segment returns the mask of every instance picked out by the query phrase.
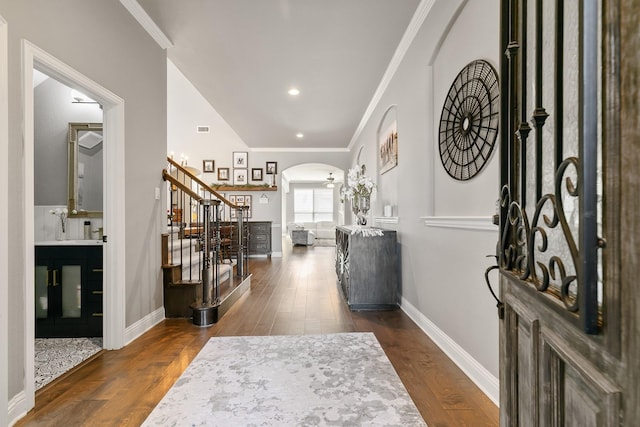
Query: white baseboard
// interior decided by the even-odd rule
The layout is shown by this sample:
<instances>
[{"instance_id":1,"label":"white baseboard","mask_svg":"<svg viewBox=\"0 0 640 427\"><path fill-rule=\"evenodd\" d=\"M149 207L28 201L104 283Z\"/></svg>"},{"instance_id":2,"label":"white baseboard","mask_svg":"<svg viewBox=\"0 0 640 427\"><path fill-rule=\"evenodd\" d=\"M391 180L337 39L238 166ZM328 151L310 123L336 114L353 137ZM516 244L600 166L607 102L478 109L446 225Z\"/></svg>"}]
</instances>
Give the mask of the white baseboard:
<instances>
[{"instance_id":1,"label":"white baseboard","mask_svg":"<svg viewBox=\"0 0 640 427\"><path fill-rule=\"evenodd\" d=\"M499 406L499 380L494 376L459 345L405 299L401 298L401 308L435 343L485 394L497 406Z\"/></svg>"},{"instance_id":2,"label":"white baseboard","mask_svg":"<svg viewBox=\"0 0 640 427\"><path fill-rule=\"evenodd\" d=\"M156 310L133 324L125 329L125 346L133 341L150 329L165 319L165 312L164 307L161 307Z\"/></svg>"},{"instance_id":3,"label":"white baseboard","mask_svg":"<svg viewBox=\"0 0 640 427\"><path fill-rule=\"evenodd\" d=\"M27 406L27 401L25 392L21 391L8 402L8 414L9 426L12 426L18 421L26 415L28 411Z\"/></svg>"}]
</instances>

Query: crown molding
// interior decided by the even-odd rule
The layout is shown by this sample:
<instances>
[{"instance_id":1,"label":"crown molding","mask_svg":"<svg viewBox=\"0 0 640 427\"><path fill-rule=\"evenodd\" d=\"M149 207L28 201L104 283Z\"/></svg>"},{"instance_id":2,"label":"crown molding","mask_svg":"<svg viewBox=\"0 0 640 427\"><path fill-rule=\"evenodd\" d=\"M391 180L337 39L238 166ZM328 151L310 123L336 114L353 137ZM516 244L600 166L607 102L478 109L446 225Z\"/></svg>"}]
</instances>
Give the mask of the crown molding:
<instances>
[{"instance_id":1,"label":"crown molding","mask_svg":"<svg viewBox=\"0 0 640 427\"><path fill-rule=\"evenodd\" d=\"M349 148L328 148L318 147L314 148L310 147L253 147L248 150L254 152L284 152L288 153L295 152L326 152L345 153L349 153Z\"/></svg>"},{"instance_id":2,"label":"crown molding","mask_svg":"<svg viewBox=\"0 0 640 427\"><path fill-rule=\"evenodd\" d=\"M162 49L167 49L174 46L170 40L140 5L136 0L120 0L121 3L138 22L156 42Z\"/></svg>"},{"instance_id":3,"label":"crown molding","mask_svg":"<svg viewBox=\"0 0 640 427\"><path fill-rule=\"evenodd\" d=\"M366 124L370 118L399 67L401 62L408 50L429 13L437 0L421 0L390 62L359 124L348 145L349 152L359 137Z\"/></svg>"}]
</instances>

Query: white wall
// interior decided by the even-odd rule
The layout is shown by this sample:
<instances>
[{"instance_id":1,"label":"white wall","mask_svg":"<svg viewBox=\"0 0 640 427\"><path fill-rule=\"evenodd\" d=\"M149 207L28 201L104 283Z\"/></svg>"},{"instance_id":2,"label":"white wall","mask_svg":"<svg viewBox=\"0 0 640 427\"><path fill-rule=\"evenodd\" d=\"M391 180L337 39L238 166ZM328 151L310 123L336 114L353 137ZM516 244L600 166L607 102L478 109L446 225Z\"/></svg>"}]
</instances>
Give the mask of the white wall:
<instances>
[{"instance_id":1,"label":"white wall","mask_svg":"<svg viewBox=\"0 0 640 427\"><path fill-rule=\"evenodd\" d=\"M487 222L494 211L499 187L497 146L487 168L472 180L458 183L447 175L440 161L437 142L439 120L444 97L455 77L463 66L475 59L486 59L497 68L499 60L499 0L438 0L433 5L362 131L352 146L351 164L355 164L358 151L364 145L360 160L366 164L368 173L376 174L379 191L373 210L373 216L382 216L382 204L396 201L398 222L391 227L397 230L401 249L403 307L493 399L498 401L498 320L494 302L484 283L484 270L494 261L484 256L495 253L497 230L479 228L472 217L483 216ZM396 104L399 145L399 165L383 175L377 175L377 132L386 110ZM426 226L423 218L428 217L437 225L442 225L443 219L451 216L462 217L447 228Z\"/></svg>"},{"instance_id":2,"label":"white wall","mask_svg":"<svg viewBox=\"0 0 640 427\"><path fill-rule=\"evenodd\" d=\"M64 0L53 2L0 0L0 14L8 23L9 128L8 175L12 178L9 193L10 207L8 239L13 247L8 256L9 335L0 345L8 349L8 395L12 417L27 409L14 403L25 399L26 382L25 337L28 333L22 320L24 307L31 302L25 300L25 255L30 249L25 247L24 229L34 226L20 213L20 206L24 205L26 190L21 182L25 170L23 125L25 118L23 112L21 47L25 39L83 75L125 100L124 164L126 187L124 197L127 213L124 233L109 238L124 241L126 265L121 266L125 271L125 302L126 326L131 325L163 306L160 258L160 237L163 220L163 200L156 201L154 188L161 186L161 170L165 166L166 138L166 55L131 16L119 2L83 2Z\"/></svg>"}]
</instances>

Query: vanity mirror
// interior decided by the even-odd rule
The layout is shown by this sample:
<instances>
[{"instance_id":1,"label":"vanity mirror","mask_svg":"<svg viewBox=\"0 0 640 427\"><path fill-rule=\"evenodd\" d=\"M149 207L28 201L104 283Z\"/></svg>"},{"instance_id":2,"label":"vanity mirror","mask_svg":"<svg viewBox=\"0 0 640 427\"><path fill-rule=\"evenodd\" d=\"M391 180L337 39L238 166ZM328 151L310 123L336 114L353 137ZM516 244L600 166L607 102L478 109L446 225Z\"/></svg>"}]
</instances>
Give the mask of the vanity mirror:
<instances>
[{"instance_id":1,"label":"vanity mirror","mask_svg":"<svg viewBox=\"0 0 640 427\"><path fill-rule=\"evenodd\" d=\"M103 211L103 128L102 123L69 123L68 138L68 148L69 152L68 163L68 206L69 216L88 217L102 217Z\"/></svg>"}]
</instances>

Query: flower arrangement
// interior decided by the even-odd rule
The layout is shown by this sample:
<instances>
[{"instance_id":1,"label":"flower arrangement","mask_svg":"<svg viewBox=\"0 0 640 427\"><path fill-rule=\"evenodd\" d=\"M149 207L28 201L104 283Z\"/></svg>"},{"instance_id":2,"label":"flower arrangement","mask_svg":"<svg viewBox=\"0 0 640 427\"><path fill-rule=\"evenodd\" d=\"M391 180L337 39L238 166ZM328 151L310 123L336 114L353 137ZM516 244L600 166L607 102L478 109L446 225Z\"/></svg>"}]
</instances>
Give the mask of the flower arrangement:
<instances>
[{"instance_id":1,"label":"flower arrangement","mask_svg":"<svg viewBox=\"0 0 640 427\"><path fill-rule=\"evenodd\" d=\"M57 208L54 210L49 210L50 214L57 215L60 220L61 232L64 234L66 231L66 222L68 215L68 209L66 208ZM72 214L77 214L77 210L71 210Z\"/></svg>"},{"instance_id":2,"label":"flower arrangement","mask_svg":"<svg viewBox=\"0 0 640 427\"><path fill-rule=\"evenodd\" d=\"M356 215L358 225L366 225L366 216L370 206L370 198L372 193L376 187L371 178L364 173L366 169L364 165L361 166L357 165L353 168L349 169L347 176L347 185L343 192L343 196L351 200L352 204L352 212Z\"/></svg>"},{"instance_id":3,"label":"flower arrangement","mask_svg":"<svg viewBox=\"0 0 640 427\"><path fill-rule=\"evenodd\" d=\"M371 196L371 194L375 189L375 185L370 177L365 174L365 165L359 166L357 165L349 170L347 177L347 186L343 194L352 201L355 198L366 198Z\"/></svg>"}]
</instances>

